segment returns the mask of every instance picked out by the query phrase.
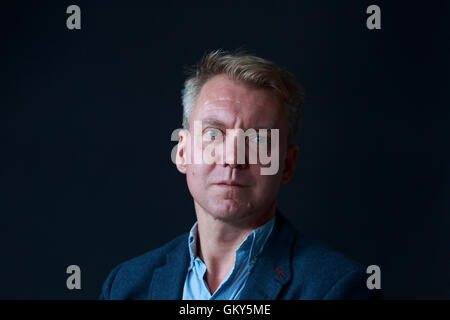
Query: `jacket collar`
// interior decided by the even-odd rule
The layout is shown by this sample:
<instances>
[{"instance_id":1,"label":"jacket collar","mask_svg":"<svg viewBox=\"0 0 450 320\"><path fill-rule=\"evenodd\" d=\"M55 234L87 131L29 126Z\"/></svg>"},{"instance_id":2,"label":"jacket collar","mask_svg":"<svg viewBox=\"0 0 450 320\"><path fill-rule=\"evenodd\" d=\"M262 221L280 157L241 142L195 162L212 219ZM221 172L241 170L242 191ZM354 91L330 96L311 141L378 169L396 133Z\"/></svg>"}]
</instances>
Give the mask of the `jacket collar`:
<instances>
[{"instance_id":1,"label":"jacket collar","mask_svg":"<svg viewBox=\"0 0 450 320\"><path fill-rule=\"evenodd\" d=\"M240 296L240 300L275 300L283 287L291 278L291 251L296 233L294 228L286 218L277 210L274 228L266 244L260 257L254 267Z\"/></svg>"},{"instance_id":2,"label":"jacket collar","mask_svg":"<svg viewBox=\"0 0 450 320\"><path fill-rule=\"evenodd\" d=\"M295 239L295 230L286 218L277 210L276 215L275 224L268 240L248 279L240 297L241 300L272 300L276 299L284 285L291 279L291 260L290 256L291 248ZM155 269L149 291L149 299L156 300L178 300L182 299L183 288L190 260L188 245L188 235L186 234L167 255L165 264L159 268Z\"/></svg>"},{"instance_id":3,"label":"jacket collar","mask_svg":"<svg viewBox=\"0 0 450 320\"><path fill-rule=\"evenodd\" d=\"M166 263L162 266L155 269L153 275L149 291L149 300L181 300L182 298L183 289L189 263L190 260L188 246L188 234L185 234L170 252L169 251L166 257Z\"/></svg>"}]
</instances>

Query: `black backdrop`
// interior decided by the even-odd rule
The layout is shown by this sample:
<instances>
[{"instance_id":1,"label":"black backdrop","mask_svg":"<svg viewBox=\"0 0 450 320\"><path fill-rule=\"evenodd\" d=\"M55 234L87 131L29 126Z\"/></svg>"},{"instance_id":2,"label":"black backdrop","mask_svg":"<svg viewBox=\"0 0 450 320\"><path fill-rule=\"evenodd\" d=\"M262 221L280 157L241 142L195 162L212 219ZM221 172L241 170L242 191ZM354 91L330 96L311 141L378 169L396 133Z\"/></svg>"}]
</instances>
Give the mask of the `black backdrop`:
<instances>
[{"instance_id":1,"label":"black backdrop","mask_svg":"<svg viewBox=\"0 0 450 320\"><path fill-rule=\"evenodd\" d=\"M303 128L299 137L300 157L294 179L280 191L279 206L301 231L326 243L365 264L379 264L386 298L450 298L450 195L449 33L450 1L319 1L193 2L81 1L65 1L1 4L1 166L0 177L1 251L0 298L53 299L96 298L108 272L117 264L161 245L189 229L195 219L193 205L183 177L170 162L171 132L181 126L180 92L184 79L183 67L195 63L205 51L218 48L231 49L239 47L283 65L296 75L307 91ZM66 289L66 266L78 264L82 271L82 290ZM69 31L66 27L66 7L75 3L81 7L81 30ZM366 8L372 4L380 5L382 29L374 31L366 29Z\"/></svg>"}]
</instances>

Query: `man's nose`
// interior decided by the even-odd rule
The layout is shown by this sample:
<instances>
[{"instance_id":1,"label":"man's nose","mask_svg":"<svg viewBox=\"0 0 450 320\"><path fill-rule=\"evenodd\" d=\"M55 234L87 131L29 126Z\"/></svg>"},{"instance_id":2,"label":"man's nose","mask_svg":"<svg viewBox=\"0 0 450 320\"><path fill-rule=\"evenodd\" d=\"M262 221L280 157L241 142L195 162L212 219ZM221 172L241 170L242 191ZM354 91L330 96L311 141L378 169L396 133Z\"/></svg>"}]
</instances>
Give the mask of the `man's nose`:
<instances>
[{"instance_id":1,"label":"man's nose","mask_svg":"<svg viewBox=\"0 0 450 320\"><path fill-rule=\"evenodd\" d=\"M245 141L245 137L240 137L239 132L230 131L226 138L225 149L225 159L224 166L229 166L232 168L244 168L248 166ZM238 143L240 138L241 138L241 143Z\"/></svg>"}]
</instances>

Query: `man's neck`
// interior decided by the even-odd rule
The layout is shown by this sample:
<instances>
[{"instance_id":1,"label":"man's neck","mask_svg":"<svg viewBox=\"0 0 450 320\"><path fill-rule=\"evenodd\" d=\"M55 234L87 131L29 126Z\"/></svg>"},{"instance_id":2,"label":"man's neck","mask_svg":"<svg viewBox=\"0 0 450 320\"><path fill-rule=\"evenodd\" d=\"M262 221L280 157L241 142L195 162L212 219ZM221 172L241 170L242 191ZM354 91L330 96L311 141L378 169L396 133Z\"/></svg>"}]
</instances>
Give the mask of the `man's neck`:
<instances>
[{"instance_id":1,"label":"man's neck","mask_svg":"<svg viewBox=\"0 0 450 320\"><path fill-rule=\"evenodd\" d=\"M238 221L226 221L216 218L196 203L195 206L197 215L198 227L198 233L197 250L198 254L207 267L205 278L210 290L211 294L214 292L232 268L235 262L235 252L244 239L255 229L269 221L275 213L275 204L265 212L255 213Z\"/></svg>"}]
</instances>

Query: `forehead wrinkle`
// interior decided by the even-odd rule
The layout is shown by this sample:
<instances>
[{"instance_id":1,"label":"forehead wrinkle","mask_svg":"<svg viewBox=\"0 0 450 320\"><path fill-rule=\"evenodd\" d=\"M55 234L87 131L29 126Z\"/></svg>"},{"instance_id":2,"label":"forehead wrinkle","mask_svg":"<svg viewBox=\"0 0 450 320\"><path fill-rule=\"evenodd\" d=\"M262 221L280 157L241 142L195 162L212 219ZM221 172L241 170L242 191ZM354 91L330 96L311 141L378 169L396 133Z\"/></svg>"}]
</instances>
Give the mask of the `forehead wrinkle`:
<instances>
[{"instance_id":1,"label":"forehead wrinkle","mask_svg":"<svg viewBox=\"0 0 450 320\"><path fill-rule=\"evenodd\" d=\"M199 107L202 107L207 110L213 109L230 110L231 113L233 109L235 109L239 110L245 107L243 105L242 107L242 102L238 100L230 98L222 98L220 99L208 99L204 101L199 104ZM237 105L240 107L236 108L236 106Z\"/></svg>"},{"instance_id":2,"label":"forehead wrinkle","mask_svg":"<svg viewBox=\"0 0 450 320\"><path fill-rule=\"evenodd\" d=\"M219 97L215 97L212 99L206 99L204 103L205 104L209 104L210 102L210 100L215 101L230 101L235 102L239 104L241 103L241 101L235 98L226 97L222 96L217 96Z\"/></svg>"},{"instance_id":3,"label":"forehead wrinkle","mask_svg":"<svg viewBox=\"0 0 450 320\"><path fill-rule=\"evenodd\" d=\"M206 118L201 120L202 122L202 126L213 125L221 127L226 127L226 124L222 121L217 119L211 118Z\"/></svg>"}]
</instances>

